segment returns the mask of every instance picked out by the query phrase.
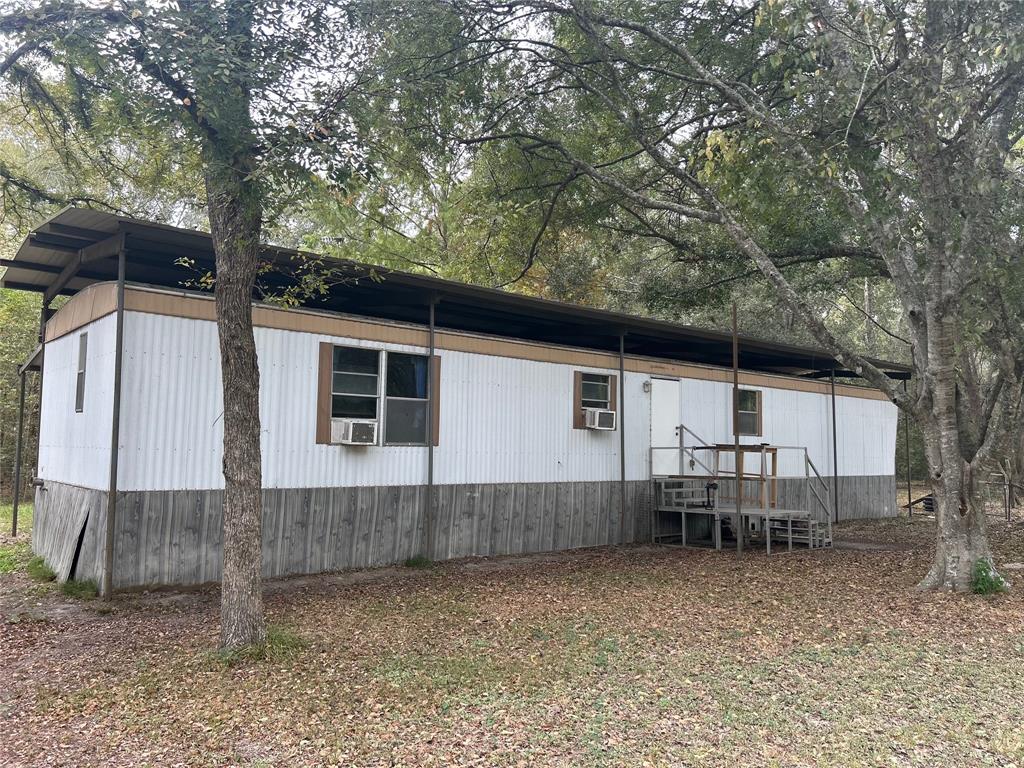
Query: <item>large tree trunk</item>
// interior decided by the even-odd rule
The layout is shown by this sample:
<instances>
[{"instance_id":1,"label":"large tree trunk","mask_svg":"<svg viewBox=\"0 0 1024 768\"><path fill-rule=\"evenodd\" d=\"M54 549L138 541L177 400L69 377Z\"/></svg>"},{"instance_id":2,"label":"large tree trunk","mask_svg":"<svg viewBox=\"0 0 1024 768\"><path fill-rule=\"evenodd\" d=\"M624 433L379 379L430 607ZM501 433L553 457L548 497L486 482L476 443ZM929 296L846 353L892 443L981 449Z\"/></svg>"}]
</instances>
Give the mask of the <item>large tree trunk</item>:
<instances>
[{"instance_id":1,"label":"large tree trunk","mask_svg":"<svg viewBox=\"0 0 1024 768\"><path fill-rule=\"evenodd\" d=\"M214 154L206 159L206 182L211 230L216 256L215 291L223 392L223 470L225 481L223 512L223 567L221 593L221 648L234 648L263 643L266 637L261 584L262 492L259 402L259 371L252 324L252 295L259 262L262 210L247 169Z\"/></svg>"},{"instance_id":2,"label":"large tree trunk","mask_svg":"<svg viewBox=\"0 0 1024 768\"><path fill-rule=\"evenodd\" d=\"M932 491L936 504L936 550L932 567L919 586L923 589L946 589L965 591L971 588L975 568L979 561L985 561L995 573L987 537L985 511L978 489L978 462L977 427L971 421L981 418L981 405L972 409L970 399L958 388L955 300L942 290L944 283L941 269L933 273L927 309L929 330L926 342L927 362L921 384L927 405L917 413L924 437Z\"/></svg>"},{"instance_id":3,"label":"large tree trunk","mask_svg":"<svg viewBox=\"0 0 1024 768\"><path fill-rule=\"evenodd\" d=\"M988 543L985 510L977 493L973 490L970 469L966 469L954 483L945 482L944 477L932 478L932 489L936 502L936 549L932 567L919 586L923 589L947 589L957 591L965 591L971 588L974 570L978 561L986 561L994 573L995 569ZM962 486L965 490L962 494L956 486Z\"/></svg>"}]
</instances>

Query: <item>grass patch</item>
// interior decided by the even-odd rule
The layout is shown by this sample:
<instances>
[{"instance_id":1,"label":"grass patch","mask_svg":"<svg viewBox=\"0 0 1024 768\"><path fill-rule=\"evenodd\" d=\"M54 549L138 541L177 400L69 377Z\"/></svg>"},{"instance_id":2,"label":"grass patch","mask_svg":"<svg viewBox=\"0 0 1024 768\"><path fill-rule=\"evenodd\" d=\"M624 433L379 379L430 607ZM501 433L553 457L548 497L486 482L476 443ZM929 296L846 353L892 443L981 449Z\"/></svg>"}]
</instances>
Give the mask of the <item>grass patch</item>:
<instances>
[{"instance_id":1,"label":"grass patch","mask_svg":"<svg viewBox=\"0 0 1024 768\"><path fill-rule=\"evenodd\" d=\"M264 661L277 662L290 660L299 654L308 644L305 639L291 628L283 625L271 624L267 626L267 635L265 643L247 646L242 648L216 651L213 656L217 662L226 668L230 668L246 662Z\"/></svg>"},{"instance_id":2,"label":"grass patch","mask_svg":"<svg viewBox=\"0 0 1024 768\"><path fill-rule=\"evenodd\" d=\"M98 593L98 588L96 582L92 580L86 580L82 581L74 580L69 580L61 584L60 588L63 595L75 599L86 600L90 600L96 597Z\"/></svg>"},{"instance_id":3,"label":"grass patch","mask_svg":"<svg viewBox=\"0 0 1024 768\"><path fill-rule=\"evenodd\" d=\"M27 536L31 533L33 526L33 504L24 502L19 505L18 516L18 537ZM9 534L11 528L13 513L13 505L10 503L2 503L0 506L0 531Z\"/></svg>"},{"instance_id":4,"label":"grass patch","mask_svg":"<svg viewBox=\"0 0 1024 768\"><path fill-rule=\"evenodd\" d=\"M429 568L433 565L433 561L426 557L418 554L417 556L411 557L404 561L404 567L408 568L421 569Z\"/></svg>"},{"instance_id":5,"label":"grass patch","mask_svg":"<svg viewBox=\"0 0 1024 768\"><path fill-rule=\"evenodd\" d=\"M1007 591L1007 585L1003 577L996 572L990 561L982 559L976 562L972 573L971 588L974 593L982 595L996 594Z\"/></svg>"},{"instance_id":6,"label":"grass patch","mask_svg":"<svg viewBox=\"0 0 1024 768\"><path fill-rule=\"evenodd\" d=\"M7 546L0 547L0 574L14 572L23 564L28 552L28 548L26 544L16 544Z\"/></svg>"},{"instance_id":7,"label":"grass patch","mask_svg":"<svg viewBox=\"0 0 1024 768\"><path fill-rule=\"evenodd\" d=\"M26 565L26 570L29 576L36 581L45 582L49 582L55 580L56 574L45 562L42 556L35 556L30 559Z\"/></svg>"}]
</instances>

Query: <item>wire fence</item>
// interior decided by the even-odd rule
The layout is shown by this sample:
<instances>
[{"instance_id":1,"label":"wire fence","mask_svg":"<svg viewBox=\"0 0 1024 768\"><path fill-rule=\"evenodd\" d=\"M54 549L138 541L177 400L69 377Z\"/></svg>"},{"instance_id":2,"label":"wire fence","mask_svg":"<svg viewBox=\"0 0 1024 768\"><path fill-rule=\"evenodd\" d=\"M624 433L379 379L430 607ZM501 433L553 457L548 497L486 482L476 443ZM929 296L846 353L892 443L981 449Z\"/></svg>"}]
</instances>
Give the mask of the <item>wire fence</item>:
<instances>
[{"instance_id":1,"label":"wire fence","mask_svg":"<svg viewBox=\"0 0 1024 768\"><path fill-rule=\"evenodd\" d=\"M981 501L988 517L1009 522L1024 522L1024 487L1000 472L994 472L980 483ZM897 485L897 504L902 513L915 517L919 516L934 517L934 506L927 501L932 488L927 483L913 482L909 485L910 494L908 499L908 487L905 482ZM908 502L913 502L913 506L908 509Z\"/></svg>"}]
</instances>

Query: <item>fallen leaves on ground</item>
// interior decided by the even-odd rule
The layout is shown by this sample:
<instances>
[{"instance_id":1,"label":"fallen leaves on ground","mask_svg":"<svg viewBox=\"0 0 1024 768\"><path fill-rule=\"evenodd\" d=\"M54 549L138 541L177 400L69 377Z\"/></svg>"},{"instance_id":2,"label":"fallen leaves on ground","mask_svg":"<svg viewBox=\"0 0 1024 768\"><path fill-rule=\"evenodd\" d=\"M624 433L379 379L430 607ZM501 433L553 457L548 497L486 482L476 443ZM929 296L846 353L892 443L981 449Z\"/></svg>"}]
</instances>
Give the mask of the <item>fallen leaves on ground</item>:
<instances>
[{"instance_id":1,"label":"fallen leaves on ground","mask_svg":"<svg viewBox=\"0 0 1024 768\"><path fill-rule=\"evenodd\" d=\"M268 585L268 618L303 636L303 647L278 659L225 666L212 653L218 635L215 592L121 596L110 605L70 603L14 573L0 576L1 641L6 653L0 705L0 765L368 765L631 765L672 766L1024 765L1021 703L1024 699L1024 586L991 598L914 591L930 560L933 533L929 521L898 519L841 526L837 538L884 545L886 549L806 551L771 556L642 546L443 564L430 569L393 569L288 580ZM998 562L1024 560L1024 532L1019 525L992 524Z\"/></svg>"}]
</instances>

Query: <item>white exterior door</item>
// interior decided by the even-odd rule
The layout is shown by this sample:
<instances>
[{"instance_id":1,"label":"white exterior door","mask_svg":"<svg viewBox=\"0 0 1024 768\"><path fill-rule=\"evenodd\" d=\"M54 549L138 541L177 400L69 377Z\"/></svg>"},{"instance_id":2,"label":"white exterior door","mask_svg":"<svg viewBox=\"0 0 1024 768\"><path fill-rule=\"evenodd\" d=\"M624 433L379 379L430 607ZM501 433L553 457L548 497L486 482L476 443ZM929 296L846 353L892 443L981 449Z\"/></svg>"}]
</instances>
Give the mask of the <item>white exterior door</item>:
<instances>
[{"instance_id":1,"label":"white exterior door","mask_svg":"<svg viewBox=\"0 0 1024 768\"><path fill-rule=\"evenodd\" d=\"M678 447L680 443L679 426L681 422L681 382L677 380L651 378L651 426L650 430L652 453L652 476L682 475L682 457Z\"/></svg>"}]
</instances>

